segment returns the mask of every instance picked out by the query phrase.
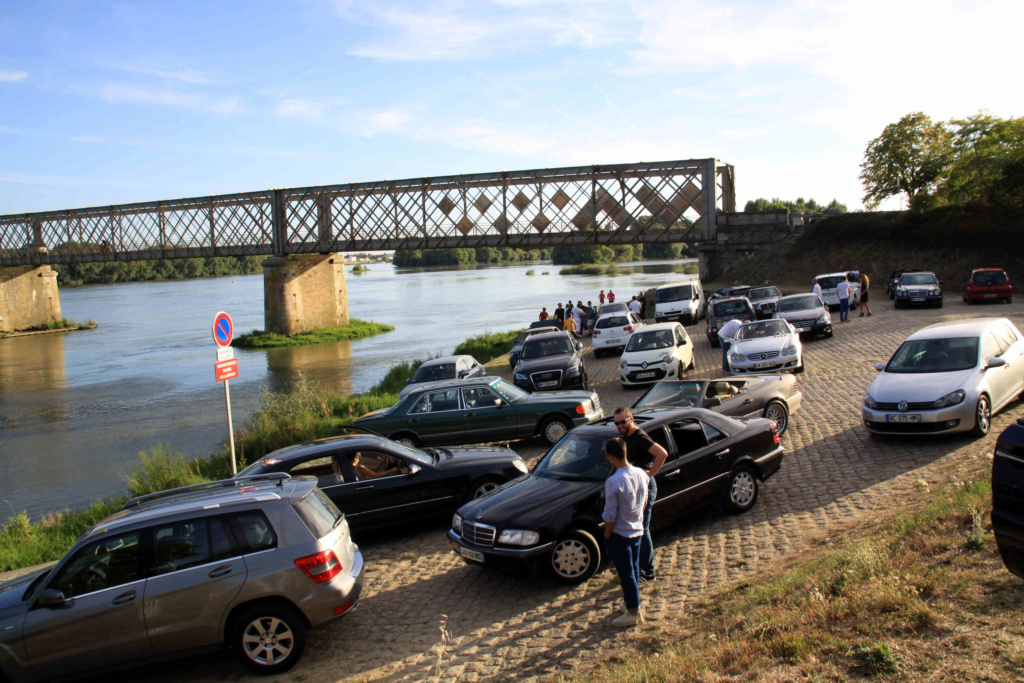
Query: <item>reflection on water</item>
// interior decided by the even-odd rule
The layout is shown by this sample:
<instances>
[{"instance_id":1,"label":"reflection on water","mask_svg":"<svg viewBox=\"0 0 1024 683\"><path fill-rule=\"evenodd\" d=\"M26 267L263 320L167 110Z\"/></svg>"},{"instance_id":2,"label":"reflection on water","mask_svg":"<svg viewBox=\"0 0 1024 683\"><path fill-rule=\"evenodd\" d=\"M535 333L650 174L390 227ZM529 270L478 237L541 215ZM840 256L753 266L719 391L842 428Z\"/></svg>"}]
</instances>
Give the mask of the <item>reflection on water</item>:
<instances>
[{"instance_id":1,"label":"reflection on water","mask_svg":"<svg viewBox=\"0 0 1024 683\"><path fill-rule=\"evenodd\" d=\"M124 491L123 477L138 461L138 453L161 443L192 458L219 450L227 434L223 387L214 381L215 348L210 334L213 317L220 309L231 313L237 332L263 328L263 283L260 275L186 281L134 283L61 289L62 310L70 318L96 320L98 329L71 333L0 339L0 496L0 518L24 509L34 518L51 509L82 505L96 498ZM389 265L375 265L360 277L346 276L351 316L397 326L394 332L363 340L262 351L237 349L240 377L230 382L234 423L241 426L257 406L261 390L288 391L301 374L314 382L347 393L366 391L397 362L451 353L456 345L472 335L518 328L535 319L543 305L551 312L558 300L596 300L599 289L614 289L623 297L676 279L683 262L623 264L617 276L559 275L560 267L547 264L397 270Z\"/></svg>"}]
</instances>

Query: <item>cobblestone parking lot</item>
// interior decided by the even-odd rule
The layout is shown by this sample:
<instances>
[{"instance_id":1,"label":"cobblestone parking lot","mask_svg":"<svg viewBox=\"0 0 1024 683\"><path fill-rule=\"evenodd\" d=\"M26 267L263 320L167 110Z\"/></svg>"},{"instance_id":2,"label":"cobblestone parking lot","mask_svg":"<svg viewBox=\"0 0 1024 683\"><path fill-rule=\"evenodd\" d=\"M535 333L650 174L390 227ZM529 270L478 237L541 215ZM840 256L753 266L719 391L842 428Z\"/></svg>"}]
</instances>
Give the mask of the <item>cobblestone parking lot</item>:
<instances>
[{"instance_id":1,"label":"cobblestone parking lot","mask_svg":"<svg viewBox=\"0 0 1024 683\"><path fill-rule=\"evenodd\" d=\"M1024 304L968 307L953 298L940 310L896 311L885 298L874 304L875 315L835 324L835 337L804 342L806 372L797 379L805 398L782 441L787 453L780 472L762 487L758 504L746 515L730 516L717 507L706 508L684 523L655 533L658 581L643 591L647 619L685 621L690 604L726 584L742 580L753 581L767 565L805 549L810 542L848 528L899 502L900 493L933 476L936 463L992 449L996 435L1024 411L1020 398L995 417L992 433L982 441L967 437L874 439L861 427L859 407L866 388L876 374L872 364L886 359L906 336L927 324L956 318L1005 316L1024 327ZM464 564L445 540L446 522L359 539L367 561L366 588L359 609L341 622L311 634L305 658L281 680L310 681L347 680L423 681L428 679L473 681L545 679L584 667L609 651L623 632L610 624L622 598L614 571L608 566L586 585L565 588L543 577L531 579ZM147 680L233 680L247 676L229 657L205 657L138 671ZM594 358L588 347L586 359L589 376L608 416L618 405L630 405L642 391L620 388L616 357ZM718 375L722 352L709 346L703 322L687 328L695 345L696 367L688 376L707 377ZM512 448L532 462L546 450L539 441L514 443ZM503 357L488 372L509 374Z\"/></svg>"}]
</instances>

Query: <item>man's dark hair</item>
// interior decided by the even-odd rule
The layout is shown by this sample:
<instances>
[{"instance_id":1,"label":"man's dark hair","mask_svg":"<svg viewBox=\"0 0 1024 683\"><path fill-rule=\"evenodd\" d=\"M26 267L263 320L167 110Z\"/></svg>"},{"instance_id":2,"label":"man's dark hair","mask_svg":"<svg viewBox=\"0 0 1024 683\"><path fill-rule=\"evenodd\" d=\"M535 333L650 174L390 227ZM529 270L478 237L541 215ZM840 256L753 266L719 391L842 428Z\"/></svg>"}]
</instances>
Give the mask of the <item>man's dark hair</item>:
<instances>
[{"instance_id":1,"label":"man's dark hair","mask_svg":"<svg viewBox=\"0 0 1024 683\"><path fill-rule=\"evenodd\" d=\"M633 415L629 407L620 407L616 408L613 414L614 415L622 414L626 417L632 417Z\"/></svg>"},{"instance_id":2,"label":"man's dark hair","mask_svg":"<svg viewBox=\"0 0 1024 683\"><path fill-rule=\"evenodd\" d=\"M625 441L620 438L616 437L608 440L605 445L605 451L606 455L611 456L618 460L627 461L627 447Z\"/></svg>"}]
</instances>

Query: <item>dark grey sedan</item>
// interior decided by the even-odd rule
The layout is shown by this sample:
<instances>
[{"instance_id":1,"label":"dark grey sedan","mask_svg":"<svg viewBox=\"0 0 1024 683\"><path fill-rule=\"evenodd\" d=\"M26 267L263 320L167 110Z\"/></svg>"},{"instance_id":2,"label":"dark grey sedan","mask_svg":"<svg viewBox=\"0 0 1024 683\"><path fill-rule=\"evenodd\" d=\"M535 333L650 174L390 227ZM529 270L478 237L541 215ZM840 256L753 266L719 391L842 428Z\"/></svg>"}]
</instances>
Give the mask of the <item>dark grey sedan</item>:
<instances>
[{"instance_id":1,"label":"dark grey sedan","mask_svg":"<svg viewBox=\"0 0 1024 683\"><path fill-rule=\"evenodd\" d=\"M797 411L802 401L802 394L799 390L794 375L759 375L740 378L733 377L705 380L666 380L657 383L634 403L633 409L702 407L735 418L763 417L775 421L777 434L782 435L788 427L791 414Z\"/></svg>"}]
</instances>

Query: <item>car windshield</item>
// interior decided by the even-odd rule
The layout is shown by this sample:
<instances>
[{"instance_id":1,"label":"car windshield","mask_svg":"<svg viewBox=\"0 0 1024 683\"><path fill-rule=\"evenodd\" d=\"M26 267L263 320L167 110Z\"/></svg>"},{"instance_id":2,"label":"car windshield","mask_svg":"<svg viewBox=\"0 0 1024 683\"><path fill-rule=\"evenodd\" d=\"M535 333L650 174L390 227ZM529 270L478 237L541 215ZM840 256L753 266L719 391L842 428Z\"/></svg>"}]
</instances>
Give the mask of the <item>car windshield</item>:
<instances>
[{"instance_id":1,"label":"car windshield","mask_svg":"<svg viewBox=\"0 0 1024 683\"><path fill-rule=\"evenodd\" d=\"M978 364L978 337L965 337L960 338L911 340L904 342L886 365L885 371L891 373L928 373L951 372L972 369Z\"/></svg>"},{"instance_id":2,"label":"car windshield","mask_svg":"<svg viewBox=\"0 0 1024 683\"><path fill-rule=\"evenodd\" d=\"M750 286L740 286L742 287L727 288L727 295L737 297L742 296L746 296L750 290Z\"/></svg>"},{"instance_id":3,"label":"car windshield","mask_svg":"<svg viewBox=\"0 0 1024 683\"><path fill-rule=\"evenodd\" d=\"M694 407L700 405L702 382L671 382L660 382L650 389L635 405L633 409L657 407Z\"/></svg>"},{"instance_id":4,"label":"car windshield","mask_svg":"<svg viewBox=\"0 0 1024 683\"><path fill-rule=\"evenodd\" d=\"M831 276L827 277L819 277L818 282L822 289L835 289L838 285L842 281L846 278L842 276Z\"/></svg>"},{"instance_id":5,"label":"car windshield","mask_svg":"<svg viewBox=\"0 0 1024 683\"><path fill-rule=\"evenodd\" d=\"M604 435L590 434L585 435L570 432L549 451L538 464L533 473L536 476L549 478L603 481L611 474L612 467L604 453L604 445L609 437Z\"/></svg>"},{"instance_id":6,"label":"car windshield","mask_svg":"<svg viewBox=\"0 0 1024 683\"><path fill-rule=\"evenodd\" d=\"M786 312L812 309L821 307L821 303L819 299L816 295L811 294L790 299L783 299L779 301L778 308L779 312Z\"/></svg>"},{"instance_id":7,"label":"car windshield","mask_svg":"<svg viewBox=\"0 0 1024 683\"><path fill-rule=\"evenodd\" d=\"M744 300L732 300L715 303L713 315L716 316L740 314L748 311L750 304Z\"/></svg>"},{"instance_id":8,"label":"car windshield","mask_svg":"<svg viewBox=\"0 0 1024 683\"><path fill-rule=\"evenodd\" d=\"M768 320L742 325L737 332L736 337L737 340L747 340L786 335L790 332L787 324L781 320Z\"/></svg>"},{"instance_id":9,"label":"car windshield","mask_svg":"<svg viewBox=\"0 0 1024 683\"><path fill-rule=\"evenodd\" d=\"M652 350L669 348L675 345L674 330L655 330L653 331L641 331L635 333L630 337L625 349L626 352L632 352Z\"/></svg>"},{"instance_id":10,"label":"car windshield","mask_svg":"<svg viewBox=\"0 0 1024 683\"><path fill-rule=\"evenodd\" d=\"M596 329L604 329L616 327L623 327L629 325L629 319L625 316L610 316L599 319L596 325Z\"/></svg>"},{"instance_id":11,"label":"car windshield","mask_svg":"<svg viewBox=\"0 0 1024 683\"><path fill-rule=\"evenodd\" d=\"M503 379L498 379L488 385L508 402L512 403L529 395L529 393L510 383Z\"/></svg>"},{"instance_id":12,"label":"car windshield","mask_svg":"<svg viewBox=\"0 0 1024 683\"><path fill-rule=\"evenodd\" d=\"M425 365L421 365L413 377L412 383L419 383L451 379L455 378L455 363L440 363L442 364Z\"/></svg>"},{"instance_id":13,"label":"car windshield","mask_svg":"<svg viewBox=\"0 0 1024 683\"><path fill-rule=\"evenodd\" d=\"M988 271L990 272L983 272L975 273L973 280L975 285L982 286L993 286L1006 284L1008 278L1005 272L1000 271L996 272Z\"/></svg>"},{"instance_id":14,"label":"car windshield","mask_svg":"<svg viewBox=\"0 0 1024 683\"><path fill-rule=\"evenodd\" d=\"M670 302L682 300L688 300L693 298L693 289L692 285L678 285L680 286L663 287L656 290L656 295L655 299L656 303Z\"/></svg>"},{"instance_id":15,"label":"car windshield","mask_svg":"<svg viewBox=\"0 0 1024 683\"><path fill-rule=\"evenodd\" d=\"M433 458L431 454L420 449L389 440L388 443L389 447L394 450L400 455L411 458L425 464L429 464L433 462Z\"/></svg>"},{"instance_id":16,"label":"car windshield","mask_svg":"<svg viewBox=\"0 0 1024 683\"><path fill-rule=\"evenodd\" d=\"M899 279L899 284L904 286L909 285L937 285L938 283L936 276L930 273L918 273L914 274L905 274Z\"/></svg>"},{"instance_id":17,"label":"car windshield","mask_svg":"<svg viewBox=\"0 0 1024 683\"><path fill-rule=\"evenodd\" d=\"M776 287L763 287L761 288L751 289L748 295L748 298L753 299L758 299L776 297L782 296L780 292Z\"/></svg>"},{"instance_id":18,"label":"car windshield","mask_svg":"<svg viewBox=\"0 0 1024 683\"><path fill-rule=\"evenodd\" d=\"M564 336L560 336L549 339L533 339L528 341L524 346L522 354L522 359L530 359L565 354L569 354L573 352L573 348L568 338Z\"/></svg>"}]
</instances>

